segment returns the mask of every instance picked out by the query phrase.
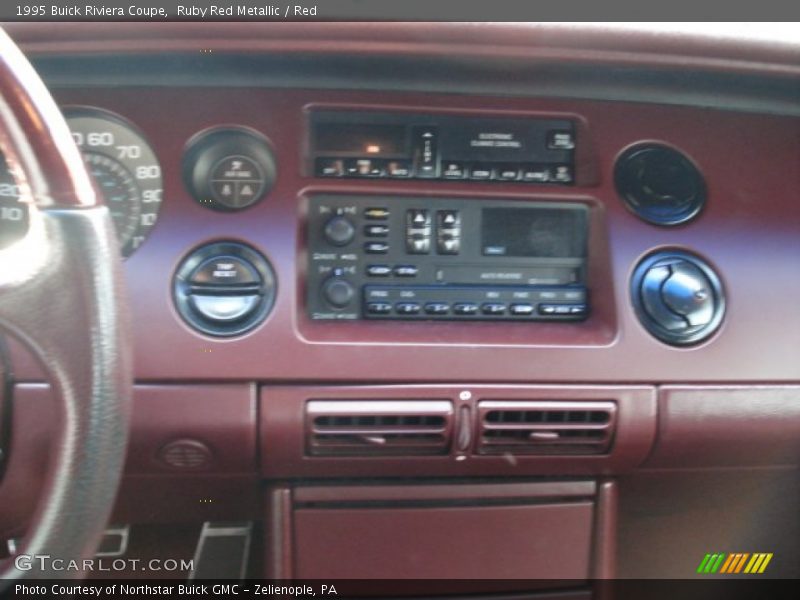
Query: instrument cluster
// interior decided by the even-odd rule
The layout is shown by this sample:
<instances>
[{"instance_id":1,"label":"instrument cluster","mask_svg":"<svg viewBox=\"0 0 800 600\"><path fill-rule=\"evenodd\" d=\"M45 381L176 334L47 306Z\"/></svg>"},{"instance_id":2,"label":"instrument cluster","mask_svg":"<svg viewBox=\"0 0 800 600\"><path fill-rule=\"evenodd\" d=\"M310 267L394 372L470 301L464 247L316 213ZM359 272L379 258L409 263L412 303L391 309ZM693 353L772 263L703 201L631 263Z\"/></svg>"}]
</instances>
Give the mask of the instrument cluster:
<instances>
[{"instance_id":1,"label":"instrument cluster","mask_svg":"<svg viewBox=\"0 0 800 600\"><path fill-rule=\"evenodd\" d=\"M63 110L76 145L80 148L89 172L112 217L123 256L128 257L142 244L156 224L163 197L163 183L161 166L151 146L136 127L122 117L98 108L74 107ZM28 206L20 201L19 190L14 175L0 155L0 248L9 246L26 235L28 228Z\"/></svg>"}]
</instances>

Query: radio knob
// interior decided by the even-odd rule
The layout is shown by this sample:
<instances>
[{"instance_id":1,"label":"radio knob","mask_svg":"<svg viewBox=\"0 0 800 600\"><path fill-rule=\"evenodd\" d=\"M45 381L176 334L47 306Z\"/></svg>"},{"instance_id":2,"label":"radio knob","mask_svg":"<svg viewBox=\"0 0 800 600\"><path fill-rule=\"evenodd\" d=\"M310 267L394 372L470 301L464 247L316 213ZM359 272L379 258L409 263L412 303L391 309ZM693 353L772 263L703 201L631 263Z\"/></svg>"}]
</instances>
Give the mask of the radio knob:
<instances>
[{"instance_id":1,"label":"radio knob","mask_svg":"<svg viewBox=\"0 0 800 600\"><path fill-rule=\"evenodd\" d=\"M331 244L335 246L344 246L348 244L354 239L356 230L353 224L346 218L342 216L335 216L325 224L323 232L325 239Z\"/></svg>"},{"instance_id":2,"label":"radio knob","mask_svg":"<svg viewBox=\"0 0 800 600\"><path fill-rule=\"evenodd\" d=\"M332 306L339 308L344 308L350 303L355 293L353 286L347 280L336 278L330 278L322 285L322 294L325 300Z\"/></svg>"}]
</instances>

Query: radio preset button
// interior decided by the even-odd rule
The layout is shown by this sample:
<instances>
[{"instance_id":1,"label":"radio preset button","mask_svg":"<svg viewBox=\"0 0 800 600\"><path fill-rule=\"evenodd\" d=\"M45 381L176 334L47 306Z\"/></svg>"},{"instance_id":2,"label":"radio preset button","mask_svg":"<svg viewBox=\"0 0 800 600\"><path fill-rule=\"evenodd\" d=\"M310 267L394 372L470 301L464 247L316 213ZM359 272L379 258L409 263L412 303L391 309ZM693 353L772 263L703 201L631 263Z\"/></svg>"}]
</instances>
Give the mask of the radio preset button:
<instances>
[{"instance_id":1,"label":"radio preset button","mask_svg":"<svg viewBox=\"0 0 800 600\"><path fill-rule=\"evenodd\" d=\"M420 306L418 303L408 302L404 302L402 303L397 303L395 306L395 313L402 315L409 315L418 314L420 311Z\"/></svg>"},{"instance_id":2,"label":"radio preset button","mask_svg":"<svg viewBox=\"0 0 800 600\"><path fill-rule=\"evenodd\" d=\"M367 225L364 229L365 235L372 237L387 237L389 233L389 227L385 225Z\"/></svg>"},{"instance_id":3,"label":"radio preset button","mask_svg":"<svg viewBox=\"0 0 800 600\"><path fill-rule=\"evenodd\" d=\"M387 314L391 313L392 307L391 303L379 302L371 302L367 304L367 312L371 314Z\"/></svg>"},{"instance_id":4,"label":"radio preset button","mask_svg":"<svg viewBox=\"0 0 800 600\"><path fill-rule=\"evenodd\" d=\"M506 311L506 305L502 303L485 303L481 306L483 314L490 315L503 315Z\"/></svg>"},{"instance_id":5,"label":"radio preset button","mask_svg":"<svg viewBox=\"0 0 800 600\"><path fill-rule=\"evenodd\" d=\"M366 219L371 220L388 220L390 213L388 209L380 207L371 207L364 210L364 215Z\"/></svg>"},{"instance_id":6,"label":"radio preset button","mask_svg":"<svg viewBox=\"0 0 800 600\"><path fill-rule=\"evenodd\" d=\"M416 277L419 270L417 266L411 265L397 265L394 269L394 274L398 277Z\"/></svg>"},{"instance_id":7,"label":"radio preset button","mask_svg":"<svg viewBox=\"0 0 800 600\"><path fill-rule=\"evenodd\" d=\"M372 277L385 277L389 276L392 272L391 267L387 265L367 265L366 272L367 276Z\"/></svg>"},{"instance_id":8,"label":"radio preset button","mask_svg":"<svg viewBox=\"0 0 800 600\"><path fill-rule=\"evenodd\" d=\"M389 245L384 242L366 242L364 245L364 251L369 254L384 254L388 253L389 249Z\"/></svg>"},{"instance_id":9,"label":"radio preset button","mask_svg":"<svg viewBox=\"0 0 800 600\"><path fill-rule=\"evenodd\" d=\"M533 314L534 310L533 305L529 304L512 304L510 308L510 314L517 316L528 316Z\"/></svg>"},{"instance_id":10,"label":"radio preset button","mask_svg":"<svg viewBox=\"0 0 800 600\"><path fill-rule=\"evenodd\" d=\"M479 308L477 304L473 303L458 303L453 306L453 312L458 315L472 315L477 314Z\"/></svg>"},{"instance_id":11,"label":"radio preset button","mask_svg":"<svg viewBox=\"0 0 800 600\"><path fill-rule=\"evenodd\" d=\"M438 302L430 302L425 304L424 309L427 314L434 315L444 315L449 313L450 307L448 303Z\"/></svg>"}]
</instances>

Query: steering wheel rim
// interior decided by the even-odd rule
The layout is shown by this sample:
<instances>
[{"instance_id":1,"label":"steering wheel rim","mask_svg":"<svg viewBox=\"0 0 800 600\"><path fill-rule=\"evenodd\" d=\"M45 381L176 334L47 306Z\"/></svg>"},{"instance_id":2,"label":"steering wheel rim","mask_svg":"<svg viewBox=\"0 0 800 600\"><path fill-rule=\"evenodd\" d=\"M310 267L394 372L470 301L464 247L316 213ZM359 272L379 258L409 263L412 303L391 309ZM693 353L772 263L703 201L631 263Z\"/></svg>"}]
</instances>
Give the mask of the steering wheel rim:
<instances>
[{"instance_id":1,"label":"steering wheel rim","mask_svg":"<svg viewBox=\"0 0 800 600\"><path fill-rule=\"evenodd\" d=\"M0 563L0 591L12 581L23 579L81 578L81 570L63 570L60 565L93 557L111 511L125 459L132 383L131 335L118 245L109 212L100 202L64 118L35 70L5 32L0 29L0 147L19 187L21 201L29 204L29 230L25 238L0 251L0 328L18 338L45 365L59 405L61 426L54 444L43 494L18 555L49 556L47 563L33 562L30 569L20 567L14 557Z\"/></svg>"}]
</instances>

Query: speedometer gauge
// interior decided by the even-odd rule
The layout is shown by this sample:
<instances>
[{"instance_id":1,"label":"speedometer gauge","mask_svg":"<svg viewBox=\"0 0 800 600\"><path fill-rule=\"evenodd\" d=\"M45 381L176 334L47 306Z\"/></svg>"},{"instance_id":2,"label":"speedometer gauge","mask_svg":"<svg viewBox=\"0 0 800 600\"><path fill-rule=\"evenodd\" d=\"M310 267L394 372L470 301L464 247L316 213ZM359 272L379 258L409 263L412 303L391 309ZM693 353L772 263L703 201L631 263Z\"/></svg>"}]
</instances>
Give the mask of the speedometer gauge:
<instances>
[{"instance_id":1,"label":"speedometer gauge","mask_svg":"<svg viewBox=\"0 0 800 600\"><path fill-rule=\"evenodd\" d=\"M162 198L162 179L160 166L152 149L143 137L132 126L113 114L93 108L65 110L65 115L74 139L84 155L88 168L113 218L123 256L128 256L141 245L156 222Z\"/></svg>"},{"instance_id":2,"label":"speedometer gauge","mask_svg":"<svg viewBox=\"0 0 800 600\"><path fill-rule=\"evenodd\" d=\"M140 246L156 223L162 198L162 179L160 166L152 149L140 133L123 119L111 113L95 108L66 109L65 116L75 141L83 154L87 168L112 217L123 256L128 256ZM18 202L18 191L13 178L0 154L0 248L7 246L23 236L27 231L27 206Z\"/></svg>"}]
</instances>

